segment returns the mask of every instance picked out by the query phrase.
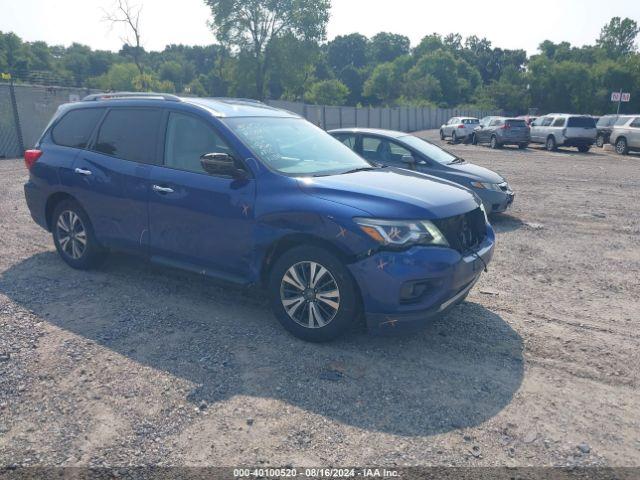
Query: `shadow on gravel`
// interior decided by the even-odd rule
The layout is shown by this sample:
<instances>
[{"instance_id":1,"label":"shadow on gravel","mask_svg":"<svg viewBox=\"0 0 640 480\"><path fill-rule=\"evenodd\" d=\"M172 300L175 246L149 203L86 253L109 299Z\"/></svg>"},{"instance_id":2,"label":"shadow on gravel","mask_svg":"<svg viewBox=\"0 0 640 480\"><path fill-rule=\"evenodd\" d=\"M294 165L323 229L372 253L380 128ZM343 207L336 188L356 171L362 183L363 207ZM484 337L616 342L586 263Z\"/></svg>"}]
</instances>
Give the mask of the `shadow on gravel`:
<instances>
[{"instance_id":1,"label":"shadow on gravel","mask_svg":"<svg viewBox=\"0 0 640 480\"><path fill-rule=\"evenodd\" d=\"M497 233L504 233L514 231L522 228L525 224L522 220L516 217L506 214L495 214L490 216L490 222L492 226Z\"/></svg>"},{"instance_id":2,"label":"shadow on gravel","mask_svg":"<svg viewBox=\"0 0 640 480\"><path fill-rule=\"evenodd\" d=\"M510 403L523 378L523 340L502 318L476 303L463 303L441 318L433 321L423 332L406 337L374 337L357 332L328 345L307 344L288 335L270 314L263 294L221 286L199 277L149 265L142 260L113 254L101 271L79 272L68 268L54 253L48 252L32 256L0 274L0 291L49 323L104 346L119 355L114 361L127 362L127 368L135 369L145 365L197 384L187 399L202 407L238 395L277 399L314 414L366 430L409 436L425 436L478 425L492 418ZM121 395L123 390L157 404L162 398L144 398L144 370L140 370L140 383L110 386L113 395Z\"/></svg>"}]
</instances>

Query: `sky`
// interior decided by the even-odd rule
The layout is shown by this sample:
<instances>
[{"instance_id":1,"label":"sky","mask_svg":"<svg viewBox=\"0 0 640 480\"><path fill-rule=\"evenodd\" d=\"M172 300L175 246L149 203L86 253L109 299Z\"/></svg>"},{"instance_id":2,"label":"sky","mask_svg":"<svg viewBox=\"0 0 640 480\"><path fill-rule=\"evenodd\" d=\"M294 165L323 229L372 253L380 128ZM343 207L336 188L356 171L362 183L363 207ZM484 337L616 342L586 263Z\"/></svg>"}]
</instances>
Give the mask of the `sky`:
<instances>
[{"instance_id":1,"label":"sky","mask_svg":"<svg viewBox=\"0 0 640 480\"><path fill-rule=\"evenodd\" d=\"M332 0L331 18L328 27L328 40L343 34L358 32L370 37L383 30L408 36L414 47L425 35L436 32L445 35L452 32L488 38L494 46L512 49L524 49L530 54L536 53L538 45L546 38L555 42L567 41L576 46L594 43L602 27L613 16L630 17L640 23L640 0L620 0L610 3L599 0L510 0L486 3L478 1L455 1L455 8L442 1L412 0ZM111 28L103 19L105 15L103 9L112 10L114 0L0 0L0 32L13 31L27 41L43 40L50 44L61 44L67 46L74 42L82 43L95 49L120 50L123 33L117 28ZM161 50L168 44L206 45L214 42L214 38L206 23L211 13L202 0L131 0L135 4L142 5L141 28L144 47L148 50ZM484 10L480 5L496 7Z\"/></svg>"}]
</instances>

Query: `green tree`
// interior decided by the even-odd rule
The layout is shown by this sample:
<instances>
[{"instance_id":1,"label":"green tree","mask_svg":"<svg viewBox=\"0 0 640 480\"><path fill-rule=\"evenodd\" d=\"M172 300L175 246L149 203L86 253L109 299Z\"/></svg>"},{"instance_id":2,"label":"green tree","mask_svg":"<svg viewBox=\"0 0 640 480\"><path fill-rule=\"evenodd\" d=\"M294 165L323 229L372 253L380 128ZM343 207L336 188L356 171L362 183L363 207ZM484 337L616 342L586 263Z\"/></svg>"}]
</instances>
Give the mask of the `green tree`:
<instances>
[{"instance_id":1,"label":"green tree","mask_svg":"<svg viewBox=\"0 0 640 480\"><path fill-rule=\"evenodd\" d=\"M348 66L359 68L363 67L368 63L367 55L369 40L363 35L357 33L353 33L348 35L338 36L328 43L327 55L329 63L336 73L338 73Z\"/></svg>"},{"instance_id":2,"label":"green tree","mask_svg":"<svg viewBox=\"0 0 640 480\"><path fill-rule=\"evenodd\" d=\"M402 95L403 82L402 81L403 74L400 62L387 62L376 66L367 80L364 86L364 95L384 104L390 104Z\"/></svg>"},{"instance_id":3,"label":"green tree","mask_svg":"<svg viewBox=\"0 0 640 480\"><path fill-rule=\"evenodd\" d=\"M613 17L608 24L603 27L599 38L596 43L600 47L604 49L609 55L615 58L635 52L636 48L635 40L640 30L636 21L628 18Z\"/></svg>"},{"instance_id":4,"label":"green tree","mask_svg":"<svg viewBox=\"0 0 640 480\"><path fill-rule=\"evenodd\" d=\"M259 98L263 98L265 89L266 65L269 61L267 47L272 39L282 35L289 34L301 39L316 40L324 40L326 33L326 26L329 18L330 0L205 0L205 4L210 7L212 15L210 25L220 42L226 45L234 46L251 53L254 65L253 69L255 77L255 90Z\"/></svg>"},{"instance_id":5,"label":"green tree","mask_svg":"<svg viewBox=\"0 0 640 480\"><path fill-rule=\"evenodd\" d=\"M379 64L392 61L401 56L409 54L410 50L410 42L409 38L405 36L387 32L381 32L372 37L370 44L371 58L375 63Z\"/></svg>"},{"instance_id":6,"label":"green tree","mask_svg":"<svg viewBox=\"0 0 640 480\"><path fill-rule=\"evenodd\" d=\"M299 39L289 33L271 40L268 47L270 62L268 66L269 88L270 98L285 98L289 100L301 100L304 95L305 87L313 75L316 63L320 60L321 52L320 48L316 42L311 40Z\"/></svg>"},{"instance_id":7,"label":"green tree","mask_svg":"<svg viewBox=\"0 0 640 480\"><path fill-rule=\"evenodd\" d=\"M341 81L333 79L335 80L324 80L312 84L305 96L305 101L313 104L322 105L342 105L344 104L349 93L348 89Z\"/></svg>"}]
</instances>

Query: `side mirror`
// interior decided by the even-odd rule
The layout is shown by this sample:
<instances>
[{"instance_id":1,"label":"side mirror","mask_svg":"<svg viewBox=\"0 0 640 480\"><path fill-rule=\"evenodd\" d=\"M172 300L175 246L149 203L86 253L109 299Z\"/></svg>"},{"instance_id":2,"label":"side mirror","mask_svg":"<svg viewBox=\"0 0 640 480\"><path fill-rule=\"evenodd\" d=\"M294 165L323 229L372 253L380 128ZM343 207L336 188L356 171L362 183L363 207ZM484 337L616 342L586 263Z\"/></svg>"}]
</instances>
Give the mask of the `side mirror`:
<instances>
[{"instance_id":1,"label":"side mirror","mask_svg":"<svg viewBox=\"0 0 640 480\"><path fill-rule=\"evenodd\" d=\"M416 159L411 155L403 155L401 161L406 164L411 169L415 169L416 165Z\"/></svg>"},{"instance_id":2,"label":"side mirror","mask_svg":"<svg viewBox=\"0 0 640 480\"><path fill-rule=\"evenodd\" d=\"M244 170L237 168L234 157L226 153L208 153L202 155L200 158L201 165L205 172L212 175L223 176L230 176L236 178L242 178L245 174Z\"/></svg>"}]
</instances>

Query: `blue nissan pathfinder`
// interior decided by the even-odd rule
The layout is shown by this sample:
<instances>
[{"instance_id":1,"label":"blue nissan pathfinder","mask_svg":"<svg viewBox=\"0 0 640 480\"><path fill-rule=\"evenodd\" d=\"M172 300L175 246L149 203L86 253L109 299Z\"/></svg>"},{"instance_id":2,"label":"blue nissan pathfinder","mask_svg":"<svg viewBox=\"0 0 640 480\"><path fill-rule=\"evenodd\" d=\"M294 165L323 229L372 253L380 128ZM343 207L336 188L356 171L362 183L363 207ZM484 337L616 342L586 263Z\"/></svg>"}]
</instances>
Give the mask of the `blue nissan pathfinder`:
<instances>
[{"instance_id":1,"label":"blue nissan pathfinder","mask_svg":"<svg viewBox=\"0 0 640 480\"><path fill-rule=\"evenodd\" d=\"M72 268L87 269L98 266L109 250L140 254L157 263L245 285L262 285L267 291L275 316L289 332L307 341L326 341L336 338L363 316L370 331L392 331L424 324L425 320L464 300L492 257L495 237L479 197L462 186L417 172L370 163L324 131L294 114L249 100L189 98L160 94L121 93L94 95L60 108L34 148L25 152L25 162L30 174L25 187L26 200L35 222L51 232L58 254Z\"/></svg>"}]
</instances>

